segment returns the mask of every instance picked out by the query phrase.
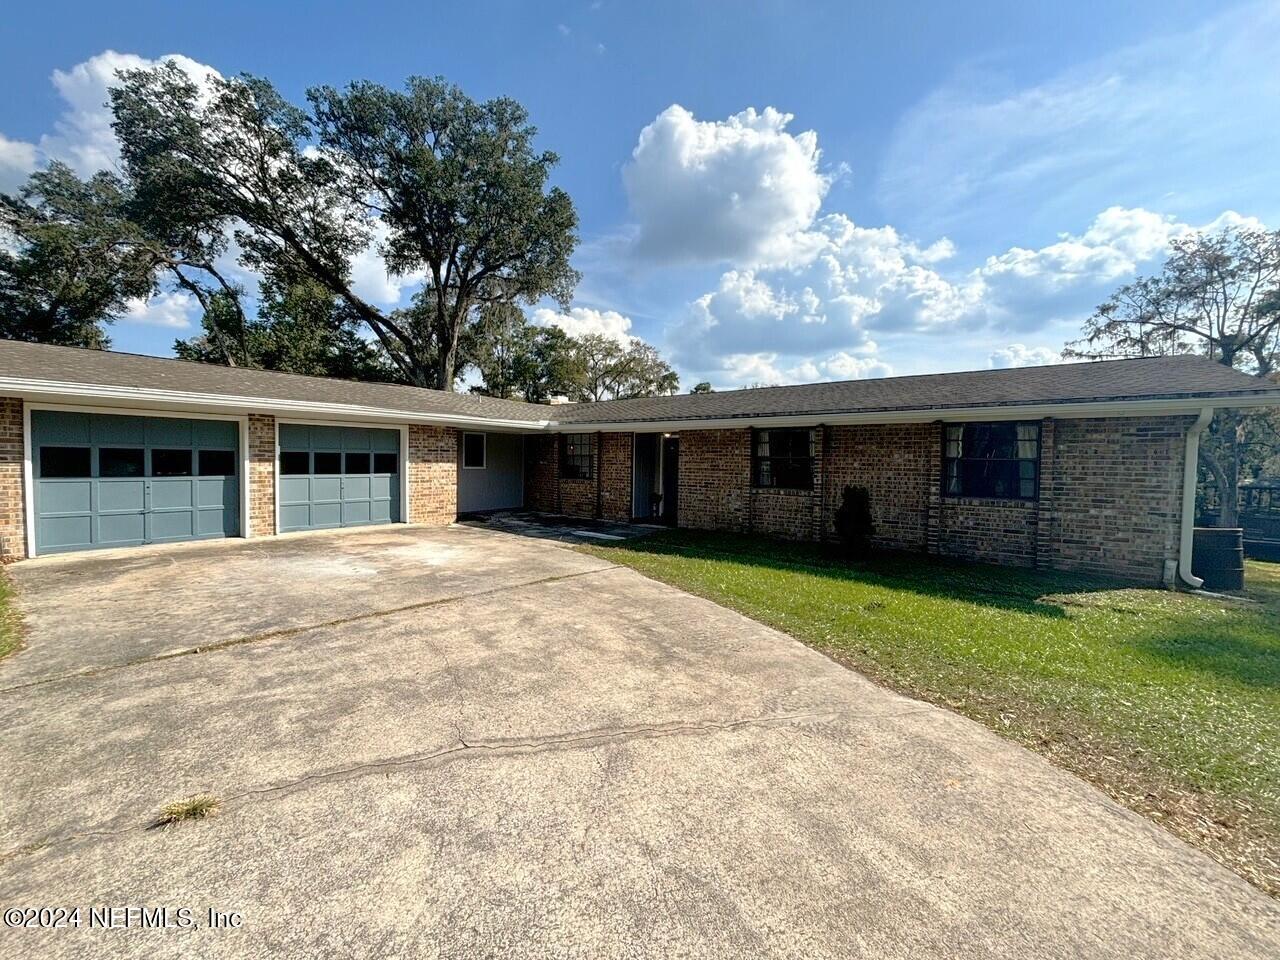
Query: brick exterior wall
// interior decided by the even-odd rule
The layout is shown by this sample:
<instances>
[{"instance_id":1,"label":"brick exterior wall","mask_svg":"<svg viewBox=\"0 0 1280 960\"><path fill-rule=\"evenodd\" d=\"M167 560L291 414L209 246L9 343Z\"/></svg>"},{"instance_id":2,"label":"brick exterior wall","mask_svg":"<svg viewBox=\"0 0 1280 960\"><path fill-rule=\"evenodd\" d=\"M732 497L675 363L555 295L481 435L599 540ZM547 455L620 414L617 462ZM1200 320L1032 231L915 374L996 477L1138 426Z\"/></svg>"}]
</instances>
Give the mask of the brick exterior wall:
<instances>
[{"instance_id":1,"label":"brick exterior wall","mask_svg":"<svg viewBox=\"0 0 1280 960\"><path fill-rule=\"evenodd\" d=\"M525 447L525 506L531 510L550 513L559 513L559 480L558 435L533 435L526 438Z\"/></svg>"},{"instance_id":2,"label":"brick exterior wall","mask_svg":"<svg viewBox=\"0 0 1280 960\"><path fill-rule=\"evenodd\" d=\"M677 521L680 527L715 530L744 531L749 528L751 511L750 498L750 431L741 429L682 431L680 435Z\"/></svg>"},{"instance_id":3,"label":"brick exterior wall","mask_svg":"<svg viewBox=\"0 0 1280 960\"><path fill-rule=\"evenodd\" d=\"M863 485L869 492L878 547L926 552L962 559L1087 572L1149 583L1161 582L1166 561L1178 558L1182 460L1190 417L1043 421L1041 433L1041 484L1039 501L952 498L941 496L941 423L819 427L813 491L756 490L750 486L750 429L680 432L679 522L682 527L752 532L795 539L824 539L834 537L833 519L845 485Z\"/></svg>"},{"instance_id":4,"label":"brick exterior wall","mask_svg":"<svg viewBox=\"0 0 1280 960\"><path fill-rule=\"evenodd\" d=\"M447 525L457 519L457 479L459 434L456 428L414 424L408 428L408 510L404 519L411 523L435 525Z\"/></svg>"},{"instance_id":5,"label":"brick exterior wall","mask_svg":"<svg viewBox=\"0 0 1280 960\"><path fill-rule=\"evenodd\" d=\"M1042 479L1040 564L1054 568L1128 577L1137 580L1156 581L1162 578L1164 563L1178 558L1185 435L1194 417L1063 420L1055 422L1051 455L1046 465L1042 459Z\"/></svg>"},{"instance_id":6,"label":"brick exterior wall","mask_svg":"<svg viewBox=\"0 0 1280 960\"><path fill-rule=\"evenodd\" d=\"M559 512L569 516L588 518L598 517L598 495L597 478L600 465L600 453L599 434L591 434L591 474L589 479L572 479L560 475L558 496L559 500ZM557 471L560 466L557 459Z\"/></svg>"},{"instance_id":7,"label":"brick exterior wall","mask_svg":"<svg viewBox=\"0 0 1280 960\"><path fill-rule=\"evenodd\" d=\"M598 462L600 473L600 516L604 519L619 522L629 522L632 518L632 478L633 433L604 433L599 435L600 455Z\"/></svg>"},{"instance_id":8,"label":"brick exterior wall","mask_svg":"<svg viewBox=\"0 0 1280 960\"><path fill-rule=\"evenodd\" d=\"M250 536L270 536L276 533L275 484L276 478L276 422L274 417L269 415L248 414L249 505L248 532Z\"/></svg>"},{"instance_id":9,"label":"brick exterior wall","mask_svg":"<svg viewBox=\"0 0 1280 960\"><path fill-rule=\"evenodd\" d=\"M20 398L0 398L0 561L18 560L27 557L27 543L25 519L25 500L23 452L24 406Z\"/></svg>"}]
</instances>

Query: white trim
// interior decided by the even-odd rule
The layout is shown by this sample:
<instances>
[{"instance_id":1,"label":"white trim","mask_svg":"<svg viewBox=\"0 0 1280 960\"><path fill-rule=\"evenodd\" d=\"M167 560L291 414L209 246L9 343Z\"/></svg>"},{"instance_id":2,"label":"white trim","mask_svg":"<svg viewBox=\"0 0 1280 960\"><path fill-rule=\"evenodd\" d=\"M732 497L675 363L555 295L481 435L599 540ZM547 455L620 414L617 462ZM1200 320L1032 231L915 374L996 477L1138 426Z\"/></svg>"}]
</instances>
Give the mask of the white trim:
<instances>
[{"instance_id":1,"label":"white trim","mask_svg":"<svg viewBox=\"0 0 1280 960\"><path fill-rule=\"evenodd\" d=\"M1192 573L1196 490L1198 478L1198 455L1200 434L1213 417L1214 408L1206 406L1200 412L1195 422L1188 428L1185 445L1178 567L1178 574L1183 583L1193 589L1198 589L1203 586L1203 580Z\"/></svg>"},{"instance_id":2,"label":"white trim","mask_svg":"<svg viewBox=\"0 0 1280 960\"><path fill-rule=\"evenodd\" d=\"M249 502L250 490L248 464L248 414L194 412L190 411L169 411L147 408L111 407L32 401L24 399L24 503L27 531L27 557L36 557L36 520L34 502L34 472L33 468L31 414L32 410L43 410L125 416L150 416L174 419L203 419L237 423L242 455L239 488L239 539L250 537Z\"/></svg>"},{"instance_id":3,"label":"white trim","mask_svg":"<svg viewBox=\"0 0 1280 960\"><path fill-rule=\"evenodd\" d=\"M192 392L86 384L25 378L0 378L0 395L41 398L52 397L155 404L160 406L181 405L219 409L231 408L240 411L266 414L347 418L347 422L373 420L394 423L416 423L479 428L499 428L515 432L524 431L537 432L550 424L548 420L527 421L464 415L441 414L349 404L196 393ZM335 381L335 390L341 389L341 381Z\"/></svg>"},{"instance_id":4,"label":"white trim","mask_svg":"<svg viewBox=\"0 0 1280 960\"><path fill-rule=\"evenodd\" d=\"M1180 398L1047 402L1012 405L817 413L589 423L562 422L550 419L522 420L453 414L442 414L349 404L196 393L146 388L136 388L10 377L0 379L0 394L56 402L63 398L155 404L160 407L206 408L215 413L229 408L241 415L248 412L288 416L344 418L341 422L419 423L510 432L592 433L597 432L673 432L682 429L720 429L755 426L799 426L816 424L884 424L941 421L1108 417L1195 414L1208 402L1216 407L1249 408L1280 406L1280 393L1184 397Z\"/></svg>"},{"instance_id":5,"label":"white trim","mask_svg":"<svg viewBox=\"0 0 1280 960\"><path fill-rule=\"evenodd\" d=\"M398 465L400 480L400 518L392 523L409 523L409 485L408 481L409 467L409 428L407 424L401 423L366 421L353 422L291 417L287 418L275 417L275 451L273 463L273 487L275 511L275 535L280 535L280 476L279 472L280 450L280 424L285 423L299 425L347 427L396 430L399 434L399 454Z\"/></svg>"},{"instance_id":6,"label":"white trim","mask_svg":"<svg viewBox=\"0 0 1280 960\"><path fill-rule=\"evenodd\" d=\"M461 467L465 470L487 470L487 433L476 431L461 431L462 440L461 447ZM466 465L466 443L465 438L468 436L480 436L482 439L482 463L479 467L473 466Z\"/></svg>"},{"instance_id":7,"label":"white trim","mask_svg":"<svg viewBox=\"0 0 1280 960\"><path fill-rule=\"evenodd\" d=\"M910 423L933 422L1106 418L1161 415L1197 414L1208 401L1218 406L1243 409L1280 405L1280 392L1268 396L1245 398L1206 398L1064 402L1014 405L911 409L883 411L773 415L654 421L626 421L591 423L552 423L546 428L556 432L678 432L683 430L794 426Z\"/></svg>"}]
</instances>

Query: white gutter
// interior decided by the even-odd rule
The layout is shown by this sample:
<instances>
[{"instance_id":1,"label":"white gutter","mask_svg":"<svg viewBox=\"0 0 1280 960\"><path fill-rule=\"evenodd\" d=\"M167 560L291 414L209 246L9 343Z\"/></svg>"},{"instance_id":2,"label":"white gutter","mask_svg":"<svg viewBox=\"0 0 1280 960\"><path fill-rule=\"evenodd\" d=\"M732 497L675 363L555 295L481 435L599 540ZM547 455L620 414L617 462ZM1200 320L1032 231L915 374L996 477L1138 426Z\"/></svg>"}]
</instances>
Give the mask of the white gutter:
<instances>
[{"instance_id":1,"label":"white gutter","mask_svg":"<svg viewBox=\"0 0 1280 960\"><path fill-rule=\"evenodd\" d=\"M354 421L373 420L402 423L420 423L494 430L540 431L551 425L549 420L536 421L455 414L442 414L342 403L199 393L185 391L101 385L19 378L0 378L0 396L19 396L27 399L51 402L65 402L69 399L104 402L117 406L121 401L135 407L153 406L159 409L196 409L295 415L308 418L349 419Z\"/></svg>"},{"instance_id":2,"label":"white gutter","mask_svg":"<svg viewBox=\"0 0 1280 960\"><path fill-rule=\"evenodd\" d=\"M546 428L558 432L678 432L682 430L729 429L757 426L766 427L811 426L819 422L829 425L915 423L938 421L960 422L1055 418L1060 419L1119 417L1150 415L1184 415L1198 413L1209 398L1202 397L1100 401L1074 401L996 406L953 407L783 415L763 415L694 419L600 421L551 421ZM1271 394L1213 398L1217 402L1239 408L1280 406L1280 390Z\"/></svg>"},{"instance_id":3,"label":"white gutter","mask_svg":"<svg viewBox=\"0 0 1280 960\"><path fill-rule=\"evenodd\" d=\"M1184 584L1194 590L1203 586L1203 580L1192 574L1195 511L1199 444L1200 434L1212 419L1214 412L1214 407L1202 407L1198 417L1187 431L1184 461L1178 575Z\"/></svg>"}]
</instances>

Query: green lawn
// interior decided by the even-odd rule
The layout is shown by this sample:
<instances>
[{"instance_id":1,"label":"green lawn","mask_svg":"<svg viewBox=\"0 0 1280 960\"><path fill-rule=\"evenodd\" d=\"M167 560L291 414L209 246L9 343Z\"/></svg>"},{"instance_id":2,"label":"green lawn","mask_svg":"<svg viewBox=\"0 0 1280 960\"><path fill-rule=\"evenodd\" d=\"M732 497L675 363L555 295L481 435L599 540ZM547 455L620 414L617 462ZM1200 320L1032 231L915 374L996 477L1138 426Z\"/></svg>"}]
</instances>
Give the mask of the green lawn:
<instances>
[{"instance_id":1,"label":"green lawn","mask_svg":"<svg viewBox=\"0 0 1280 960\"><path fill-rule=\"evenodd\" d=\"M761 540L757 537L672 531L621 544L580 548L713 600L775 627L894 688L959 711L1086 777L1127 805L1168 826L1273 895L1280 895L1280 565L1250 563L1248 574L1252 604L1195 597L1158 590L1122 589L1095 579L887 554L862 565L847 565L815 546Z\"/></svg>"},{"instance_id":2,"label":"green lawn","mask_svg":"<svg viewBox=\"0 0 1280 960\"><path fill-rule=\"evenodd\" d=\"M12 590L9 580L0 568L0 660L18 648L19 642L17 616L12 607Z\"/></svg>"}]
</instances>

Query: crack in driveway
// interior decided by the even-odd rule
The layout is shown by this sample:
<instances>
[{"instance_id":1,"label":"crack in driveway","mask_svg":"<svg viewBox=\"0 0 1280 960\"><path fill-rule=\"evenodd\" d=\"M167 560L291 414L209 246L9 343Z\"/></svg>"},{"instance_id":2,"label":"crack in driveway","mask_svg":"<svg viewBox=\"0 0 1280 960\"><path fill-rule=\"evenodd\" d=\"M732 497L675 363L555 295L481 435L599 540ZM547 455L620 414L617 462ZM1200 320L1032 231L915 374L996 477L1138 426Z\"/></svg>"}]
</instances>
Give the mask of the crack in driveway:
<instances>
[{"instance_id":1,"label":"crack in driveway","mask_svg":"<svg viewBox=\"0 0 1280 960\"><path fill-rule=\"evenodd\" d=\"M401 613L518 590L529 587L588 576L620 568L616 563L590 570L550 576L528 581L417 602L383 610L363 613L316 623L284 628L166 652L79 671L56 675L1 688L0 696L62 681L87 678L139 666L200 654L214 652L258 642L295 636L317 630L385 617Z\"/></svg>"},{"instance_id":2,"label":"crack in driveway","mask_svg":"<svg viewBox=\"0 0 1280 960\"><path fill-rule=\"evenodd\" d=\"M863 711L843 710L809 711L722 720L676 721L557 733L525 738L501 738L486 740L468 740L460 734L456 742L438 750L370 761L304 775L286 782L244 790L219 798L225 806L240 804L281 799L306 789L433 763L475 756L527 755L569 749L581 749L611 743L625 743L682 736L700 736L747 728L777 726L807 722L831 722L842 719L889 720L932 711L937 708L923 705L894 711ZM134 824L116 829L99 829L55 836L46 836L0 854L0 864L52 847L88 839L113 838L153 827L153 821L140 825Z\"/></svg>"}]
</instances>

